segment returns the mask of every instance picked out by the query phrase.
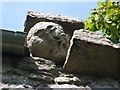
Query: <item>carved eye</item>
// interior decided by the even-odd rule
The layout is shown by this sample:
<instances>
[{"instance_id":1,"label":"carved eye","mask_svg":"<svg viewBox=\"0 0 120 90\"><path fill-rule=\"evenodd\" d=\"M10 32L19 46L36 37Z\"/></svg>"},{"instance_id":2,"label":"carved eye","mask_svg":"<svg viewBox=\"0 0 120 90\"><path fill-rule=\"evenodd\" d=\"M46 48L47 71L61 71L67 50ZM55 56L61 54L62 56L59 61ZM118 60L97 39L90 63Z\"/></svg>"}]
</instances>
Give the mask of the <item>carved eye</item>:
<instances>
[{"instance_id":1,"label":"carved eye","mask_svg":"<svg viewBox=\"0 0 120 90\"><path fill-rule=\"evenodd\" d=\"M51 25L49 25L46 29L49 31L47 32L52 32L56 30L57 28Z\"/></svg>"},{"instance_id":2,"label":"carved eye","mask_svg":"<svg viewBox=\"0 0 120 90\"><path fill-rule=\"evenodd\" d=\"M33 34L35 35L35 36L40 34L42 31L43 30L39 30Z\"/></svg>"},{"instance_id":3,"label":"carved eye","mask_svg":"<svg viewBox=\"0 0 120 90\"><path fill-rule=\"evenodd\" d=\"M49 26L48 25L46 29L50 29L54 26L50 25Z\"/></svg>"}]
</instances>

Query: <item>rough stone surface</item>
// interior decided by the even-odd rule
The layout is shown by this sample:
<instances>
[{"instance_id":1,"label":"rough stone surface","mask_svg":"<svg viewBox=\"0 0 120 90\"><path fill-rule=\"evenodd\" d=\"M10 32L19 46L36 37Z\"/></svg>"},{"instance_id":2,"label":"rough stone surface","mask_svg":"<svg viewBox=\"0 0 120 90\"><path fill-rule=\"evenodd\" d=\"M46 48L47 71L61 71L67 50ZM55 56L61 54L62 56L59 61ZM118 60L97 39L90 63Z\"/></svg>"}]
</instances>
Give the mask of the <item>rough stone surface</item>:
<instances>
[{"instance_id":1,"label":"rough stone surface","mask_svg":"<svg viewBox=\"0 0 120 90\"><path fill-rule=\"evenodd\" d=\"M120 78L119 68L120 58L120 43L116 44L114 44L108 40L102 37L102 36L92 32L85 30L76 30L71 40L70 45L67 56L66 61L64 65L64 71L72 73L77 73L87 75L94 75L103 77L108 76L116 78Z\"/></svg>"},{"instance_id":2,"label":"rough stone surface","mask_svg":"<svg viewBox=\"0 0 120 90\"><path fill-rule=\"evenodd\" d=\"M41 22L51 22L56 23L60 25L64 28L65 32L66 33L70 35L71 37L72 35L74 30L83 28L84 26L84 22L83 24L82 20L75 18L66 16L51 14L45 14L37 13L30 11L28 11L25 23L24 27L25 25L24 32L28 32L36 23Z\"/></svg>"},{"instance_id":3,"label":"rough stone surface","mask_svg":"<svg viewBox=\"0 0 120 90\"><path fill-rule=\"evenodd\" d=\"M87 76L83 76L79 74L67 74L63 72L62 71L61 67L55 65L55 63L49 60L43 58L35 57L20 57L9 55L5 54L7 55L3 55L2 60L2 73L1 72L0 74L2 74L2 78L2 82L0 82L0 89L3 90L15 90L19 88L19 89L26 90L62 90L91 90L91 88L109 88L113 89L116 88L120 88L120 81L112 78L102 78ZM61 83L59 82L64 81Z\"/></svg>"},{"instance_id":4,"label":"rough stone surface","mask_svg":"<svg viewBox=\"0 0 120 90\"><path fill-rule=\"evenodd\" d=\"M48 84L55 84L54 79L54 78L59 76L60 73L58 71L56 65L52 61L37 57L19 57L8 55L3 55L2 62L2 81L1 85L2 84L0 88L31 88L33 89L39 87L37 86L44 87L48 87L47 83Z\"/></svg>"},{"instance_id":5,"label":"rough stone surface","mask_svg":"<svg viewBox=\"0 0 120 90\"><path fill-rule=\"evenodd\" d=\"M79 87L75 85L63 84L59 85L50 85L51 88L53 88L53 90L62 90L60 89L65 90L93 90L91 88L86 86L87 87L79 86Z\"/></svg>"},{"instance_id":6,"label":"rough stone surface","mask_svg":"<svg viewBox=\"0 0 120 90\"><path fill-rule=\"evenodd\" d=\"M40 22L38 23L30 29L30 30L27 36L27 46L29 47L30 51L33 56L37 56L48 59L52 60L58 63L61 63L65 61L66 54L69 46L69 37L66 33L65 35L63 28L59 25L51 22Z\"/></svg>"},{"instance_id":7,"label":"rough stone surface","mask_svg":"<svg viewBox=\"0 0 120 90\"><path fill-rule=\"evenodd\" d=\"M68 84L72 83L73 79L72 81L72 78L64 77L57 77L53 80L57 83L60 84Z\"/></svg>"}]
</instances>

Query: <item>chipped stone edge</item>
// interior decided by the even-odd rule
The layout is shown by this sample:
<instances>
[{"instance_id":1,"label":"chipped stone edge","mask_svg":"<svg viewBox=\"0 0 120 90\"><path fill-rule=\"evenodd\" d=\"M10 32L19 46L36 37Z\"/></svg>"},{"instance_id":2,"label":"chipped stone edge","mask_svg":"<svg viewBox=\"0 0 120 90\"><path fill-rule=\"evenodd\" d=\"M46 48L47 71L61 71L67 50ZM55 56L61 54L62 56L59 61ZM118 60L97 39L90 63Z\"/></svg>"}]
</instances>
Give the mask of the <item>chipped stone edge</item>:
<instances>
[{"instance_id":1,"label":"chipped stone edge","mask_svg":"<svg viewBox=\"0 0 120 90\"><path fill-rule=\"evenodd\" d=\"M52 19L64 22L68 22L79 23L83 23L83 21L81 19L73 17L68 16L64 16L55 14L48 14L50 13L46 14L42 14L37 12L30 11L27 11L27 16L35 17L39 18L43 17L41 18L45 18L49 20L54 20Z\"/></svg>"},{"instance_id":2,"label":"chipped stone edge","mask_svg":"<svg viewBox=\"0 0 120 90\"><path fill-rule=\"evenodd\" d=\"M116 44L110 41L109 39L105 38L100 34L94 32L88 31L90 30L81 29L80 30L76 30L74 31L72 39L75 39L73 38L77 39L84 40L88 42L91 42L97 44L103 45L110 46L114 48L120 48L120 43ZM97 43L96 41L97 39ZM71 42L72 44L72 41Z\"/></svg>"}]
</instances>

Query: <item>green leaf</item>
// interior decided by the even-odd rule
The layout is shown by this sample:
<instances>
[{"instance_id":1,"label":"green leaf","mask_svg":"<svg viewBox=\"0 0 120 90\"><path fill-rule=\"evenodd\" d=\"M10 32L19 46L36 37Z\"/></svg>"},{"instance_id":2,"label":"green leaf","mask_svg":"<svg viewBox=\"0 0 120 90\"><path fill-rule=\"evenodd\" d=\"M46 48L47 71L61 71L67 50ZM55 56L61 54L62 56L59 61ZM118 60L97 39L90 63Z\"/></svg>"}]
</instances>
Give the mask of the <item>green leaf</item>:
<instances>
[{"instance_id":1,"label":"green leaf","mask_svg":"<svg viewBox=\"0 0 120 90\"><path fill-rule=\"evenodd\" d=\"M103 2L99 1L98 3L98 7L96 8L91 9L91 12L89 17L88 20L87 20L83 23L85 23L85 28L90 30L91 31L95 31L100 30L102 31L102 35L108 38L113 42L115 43L119 41L120 35L120 2L117 3L113 1L115 0L111 0L108 2Z\"/></svg>"}]
</instances>

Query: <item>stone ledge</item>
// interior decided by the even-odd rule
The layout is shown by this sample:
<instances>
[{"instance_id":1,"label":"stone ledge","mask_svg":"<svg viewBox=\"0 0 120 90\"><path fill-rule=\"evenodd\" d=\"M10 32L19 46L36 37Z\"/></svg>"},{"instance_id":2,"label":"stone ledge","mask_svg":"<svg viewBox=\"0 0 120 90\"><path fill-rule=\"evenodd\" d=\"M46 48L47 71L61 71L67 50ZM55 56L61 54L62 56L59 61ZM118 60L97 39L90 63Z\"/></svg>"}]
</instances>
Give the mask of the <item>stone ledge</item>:
<instances>
[{"instance_id":1,"label":"stone ledge","mask_svg":"<svg viewBox=\"0 0 120 90\"><path fill-rule=\"evenodd\" d=\"M33 27L36 23L40 22L44 22L42 21L47 22L51 22L59 24L64 28L66 34L67 33L69 34L72 35L74 30L79 29L80 29L84 28L84 24L82 20L76 18L65 16L53 14L45 14L37 13L30 11L28 11L27 14L24 26L24 32L28 32L32 26Z\"/></svg>"}]
</instances>

